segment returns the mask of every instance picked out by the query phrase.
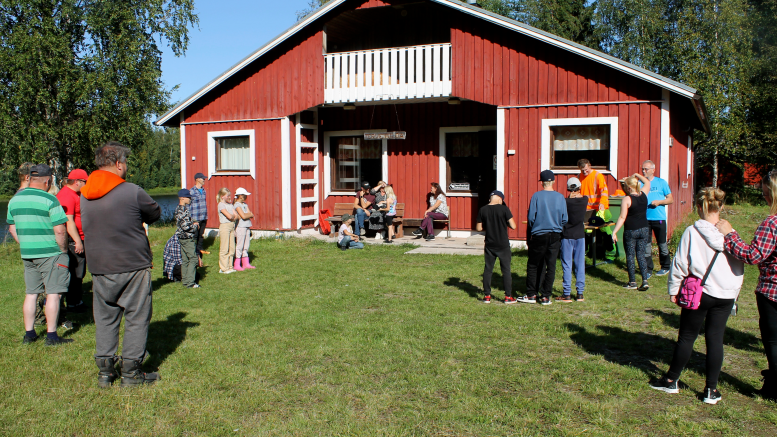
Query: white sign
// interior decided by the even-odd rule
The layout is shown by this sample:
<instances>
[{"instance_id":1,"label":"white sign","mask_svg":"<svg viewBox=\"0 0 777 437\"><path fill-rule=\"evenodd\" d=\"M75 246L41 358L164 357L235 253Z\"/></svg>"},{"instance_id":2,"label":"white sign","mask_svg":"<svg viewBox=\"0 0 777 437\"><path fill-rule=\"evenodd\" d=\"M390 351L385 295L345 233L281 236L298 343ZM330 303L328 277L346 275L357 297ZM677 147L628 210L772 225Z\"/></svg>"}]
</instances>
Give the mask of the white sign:
<instances>
[{"instance_id":1,"label":"white sign","mask_svg":"<svg viewBox=\"0 0 777 437\"><path fill-rule=\"evenodd\" d=\"M470 190L470 184L468 183L453 183L449 184L448 189L449 191L466 190Z\"/></svg>"},{"instance_id":2,"label":"white sign","mask_svg":"<svg viewBox=\"0 0 777 437\"><path fill-rule=\"evenodd\" d=\"M403 140L406 139L406 131L394 131L396 132L372 133L364 133L364 140L394 140L399 139Z\"/></svg>"}]
</instances>

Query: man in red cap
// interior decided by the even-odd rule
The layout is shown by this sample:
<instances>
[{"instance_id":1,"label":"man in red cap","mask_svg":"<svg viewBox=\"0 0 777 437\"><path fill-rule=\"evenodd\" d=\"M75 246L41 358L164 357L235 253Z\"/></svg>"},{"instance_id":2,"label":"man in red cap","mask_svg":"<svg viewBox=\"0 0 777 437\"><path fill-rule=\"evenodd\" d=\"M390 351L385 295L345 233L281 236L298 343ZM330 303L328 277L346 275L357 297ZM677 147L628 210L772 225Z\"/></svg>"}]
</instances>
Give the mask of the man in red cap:
<instances>
[{"instance_id":1,"label":"man in red cap","mask_svg":"<svg viewBox=\"0 0 777 437\"><path fill-rule=\"evenodd\" d=\"M69 237L68 242L69 267L70 273L70 282L66 296L67 310L77 313L85 312L86 308L82 300L83 293L82 286L86 270L86 260L83 241L84 235L82 228L80 201L80 193L88 178L87 172L82 169L75 169L69 173L65 186L56 196L63 208L68 220L66 224Z\"/></svg>"}]
</instances>

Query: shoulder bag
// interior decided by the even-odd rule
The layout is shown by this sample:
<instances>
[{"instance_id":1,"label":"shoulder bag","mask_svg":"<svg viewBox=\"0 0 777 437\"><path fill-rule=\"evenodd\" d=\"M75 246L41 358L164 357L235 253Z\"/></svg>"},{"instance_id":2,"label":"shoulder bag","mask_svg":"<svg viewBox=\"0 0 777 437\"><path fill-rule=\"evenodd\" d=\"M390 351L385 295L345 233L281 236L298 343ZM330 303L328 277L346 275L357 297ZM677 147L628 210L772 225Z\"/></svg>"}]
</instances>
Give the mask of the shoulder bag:
<instances>
[{"instance_id":1,"label":"shoulder bag","mask_svg":"<svg viewBox=\"0 0 777 437\"><path fill-rule=\"evenodd\" d=\"M677 305L682 308L691 310L695 310L699 308L703 292L703 288L715 262L720 252L716 252L702 280L690 273L691 262L690 257L690 247L691 241L689 241L688 264L688 269L689 273L682 281L676 300ZM691 233L688 237L691 238Z\"/></svg>"}]
</instances>

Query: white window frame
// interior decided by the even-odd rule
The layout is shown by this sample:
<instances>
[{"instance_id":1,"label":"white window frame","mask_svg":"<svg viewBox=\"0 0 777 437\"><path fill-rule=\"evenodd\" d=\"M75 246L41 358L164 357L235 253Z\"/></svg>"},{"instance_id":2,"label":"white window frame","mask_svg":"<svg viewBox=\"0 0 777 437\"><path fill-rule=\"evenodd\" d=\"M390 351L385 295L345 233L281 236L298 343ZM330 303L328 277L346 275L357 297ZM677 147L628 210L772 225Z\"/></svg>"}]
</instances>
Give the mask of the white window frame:
<instances>
[{"instance_id":1,"label":"white window frame","mask_svg":"<svg viewBox=\"0 0 777 437\"><path fill-rule=\"evenodd\" d=\"M603 174L610 174L618 180L618 167L618 117L589 117L587 118L542 119L541 124L541 170L550 169L552 143L551 145L550 140L552 127L578 125L610 125L610 164L608 170L596 170ZM560 170L551 170L556 174L579 174L579 170L575 169L564 169Z\"/></svg>"},{"instance_id":2,"label":"white window frame","mask_svg":"<svg viewBox=\"0 0 777 437\"><path fill-rule=\"evenodd\" d=\"M442 185L447 197L479 197L477 193L463 193L449 192L447 189L447 176L446 139L447 133L472 133L484 131L498 131L496 126L467 126L463 127L443 127L439 128L439 173L438 180L445 181ZM497 156L497 190L500 184L499 172L499 168L503 168L504 164L504 158L500 152L499 141L499 133L497 132L497 148L496 152Z\"/></svg>"},{"instance_id":3,"label":"white window frame","mask_svg":"<svg viewBox=\"0 0 777 437\"><path fill-rule=\"evenodd\" d=\"M208 179L214 176L220 176L241 175L245 176L249 175L256 180L256 158L255 135L255 130L251 129L248 130L211 131L207 133L208 143ZM249 171L216 171L216 138L229 137L236 137L239 136L249 136L249 153L250 167Z\"/></svg>"},{"instance_id":4,"label":"white window frame","mask_svg":"<svg viewBox=\"0 0 777 437\"><path fill-rule=\"evenodd\" d=\"M330 141L332 137L345 137L362 136L366 133L385 133L388 129L373 129L371 130L332 131L324 132L323 162L324 178L324 197L327 198L330 196L354 196L356 192L350 191L333 191L331 187L331 168ZM382 174L381 179L389 184L388 175L387 140L383 138L381 155L382 167Z\"/></svg>"}]
</instances>

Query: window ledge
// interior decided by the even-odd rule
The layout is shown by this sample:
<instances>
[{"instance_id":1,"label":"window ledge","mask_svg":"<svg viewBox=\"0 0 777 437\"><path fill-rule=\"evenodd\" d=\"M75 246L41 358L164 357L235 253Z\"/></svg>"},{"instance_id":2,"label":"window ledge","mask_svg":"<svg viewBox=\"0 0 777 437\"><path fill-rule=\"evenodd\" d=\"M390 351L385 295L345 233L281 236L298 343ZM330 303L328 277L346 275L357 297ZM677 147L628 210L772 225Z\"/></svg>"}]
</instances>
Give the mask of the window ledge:
<instances>
[{"instance_id":1,"label":"window ledge","mask_svg":"<svg viewBox=\"0 0 777 437\"><path fill-rule=\"evenodd\" d=\"M445 193L447 197L479 197L479 193L465 192L449 192Z\"/></svg>"},{"instance_id":2,"label":"window ledge","mask_svg":"<svg viewBox=\"0 0 777 437\"><path fill-rule=\"evenodd\" d=\"M551 167L551 172L552 170L554 174L563 174L567 175L574 174L581 174L580 170L566 169L552 169ZM599 173L606 174L612 174L612 171L609 170L605 170L593 169Z\"/></svg>"},{"instance_id":3,"label":"window ledge","mask_svg":"<svg viewBox=\"0 0 777 437\"><path fill-rule=\"evenodd\" d=\"M333 196L347 196L354 197L356 196L356 192L339 192L331 191L333 192L329 192L326 197Z\"/></svg>"},{"instance_id":4,"label":"window ledge","mask_svg":"<svg viewBox=\"0 0 777 437\"><path fill-rule=\"evenodd\" d=\"M238 175L247 176L251 176L251 172L249 171L218 171L211 174L211 177L216 176L231 176Z\"/></svg>"}]
</instances>

